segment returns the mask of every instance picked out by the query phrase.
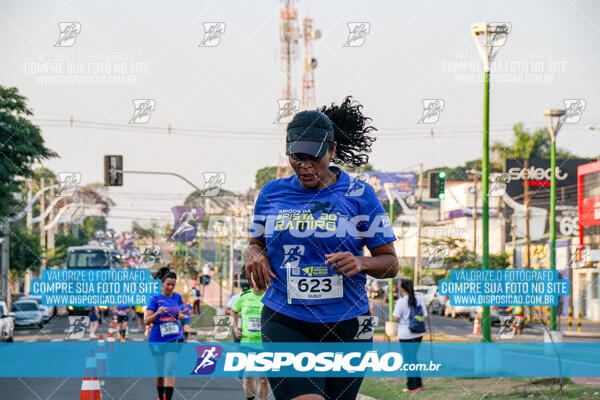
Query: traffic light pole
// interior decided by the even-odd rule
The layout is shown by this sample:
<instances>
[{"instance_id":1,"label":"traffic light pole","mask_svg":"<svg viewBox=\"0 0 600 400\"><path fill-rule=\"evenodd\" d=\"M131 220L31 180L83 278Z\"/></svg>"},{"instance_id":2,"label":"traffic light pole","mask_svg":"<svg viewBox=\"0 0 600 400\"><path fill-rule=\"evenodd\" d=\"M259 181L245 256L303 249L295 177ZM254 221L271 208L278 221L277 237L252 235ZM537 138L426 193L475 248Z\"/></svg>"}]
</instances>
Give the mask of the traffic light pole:
<instances>
[{"instance_id":1,"label":"traffic light pole","mask_svg":"<svg viewBox=\"0 0 600 400\"><path fill-rule=\"evenodd\" d=\"M556 192L556 144L555 135L552 133L551 150L551 186L550 203L551 213L550 217L551 227L550 231L551 235L550 242L550 268L555 271L556 267ZM551 309L551 331L557 331L557 308L554 304Z\"/></svg>"},{"instance_id":2,"label":"traffic light pole","mask_svg":"<svg viewBox=\"0 0 600 400\"><path fill-rule=\"evenodd\" d=\"M488 195L489 177L488 167L489 165L489 96L490 74L489 70L486 70L484 84L484 110L483 133L482 179L482 202L483 206L482 213L482 243L483 247L482 258L482 269L489 269L489 199ZM490 306L483 306L482 321L482 342L491 342L491 331Z\"/></svg>"},{"instance_id":3,"label":"traffic light pole","mask_svg":"<svg viewBox=\"0 0 600 400\"><path fill-rule=\"evenodd\" d=\"M389 281L388 287L389 291L388 296L389 294L389 314L388 321L391 322L393 321L393 310L394 306L393 302L394 298L393 293L394 282L395 278L389 278L388 283ZM393 196L390 200L390 212L389 210L390 222L393 227L394 207L394 200Z\"/></svg>"},{"instance_id":4,"label":"traffic light pole","mask_svg":"<svg viewBox=\"0 0 600 400\"><path fill-rule=\"evenodd\" d=\"M170 172L158 172L146 171L142 171L116 170L115 172L127 173L134 174L141 174L162 175L168 175L177 177L181 179L193 187L197 191L202 193L204 191L201 189L193 183L181 175L176 173Z\"/></svg>"}]
</instances>

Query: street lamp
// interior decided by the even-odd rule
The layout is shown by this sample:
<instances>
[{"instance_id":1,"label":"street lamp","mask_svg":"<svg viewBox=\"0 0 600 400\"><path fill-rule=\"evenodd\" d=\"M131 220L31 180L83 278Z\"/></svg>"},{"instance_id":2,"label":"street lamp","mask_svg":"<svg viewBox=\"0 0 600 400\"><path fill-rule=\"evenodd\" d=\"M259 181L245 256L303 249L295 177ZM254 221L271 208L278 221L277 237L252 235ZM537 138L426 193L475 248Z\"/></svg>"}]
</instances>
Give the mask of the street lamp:
<instances>
[{"instance_id":1,"label":"street lamp","mask_svg":"<svg viewBox=\"0 0 600 400\"><path fill-rule=\"evenodd\" d=\"M544 119L551 137L551 182L550 205L550 268L555 271L556 267L556 218L555 213L556 203L555 199L556 193L556 137L563 123L563 118L566 113L566 110L550 109L543 110ZM557 331L556 310L556 306L552 306L551 313L551 331Z\"/></svg>"},{"instance_id":2,"label":"street lamp","mask_svg":"<svg viewBox=\"0 0 600 400\"><path fill-rule=\"evenodd\" d=\"M489 269L489 208L488 197L489 175L489 97L490 75L490 66L497 53L504 44L511 27L510 23L479 23L471 26L471 31L484 65L484 109L483 132L483 150L481 174L482 174L482 236L482 269ZM490 310L489 306L484 306L482 316L482 341L487 342L491 341L491 327Z\"/></svg>"}]
</instances>

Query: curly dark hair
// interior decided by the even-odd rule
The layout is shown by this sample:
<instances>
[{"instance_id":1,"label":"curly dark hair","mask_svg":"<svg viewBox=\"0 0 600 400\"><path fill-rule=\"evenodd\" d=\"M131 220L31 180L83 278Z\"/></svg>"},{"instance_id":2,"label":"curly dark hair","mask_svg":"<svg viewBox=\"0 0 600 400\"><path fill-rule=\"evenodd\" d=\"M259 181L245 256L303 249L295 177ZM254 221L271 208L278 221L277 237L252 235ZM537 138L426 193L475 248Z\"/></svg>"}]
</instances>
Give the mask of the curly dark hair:
<instances>
[{"instance_id":1,"label":"curly dark hair","mask_svg":"<svg viewBox=\"0 0 600 400\"><path fill-rule=\"evenodd\" d=\"M160 279L163 283L166 279L170 278L173 279L177 279L177 276L175 272L171 271L169 266L164 266L166 267L162 267L151 276L155 279Z\"/></svg>"},{"instance_id":2,"label":"curly dark hair","mask_svg":"<svg viewBox=\"0 0 600 400\"><path fill-rule=\"evenodd\" d=\"M376 138L367 134L378 129L368 124L372 119L363 115L361 109L363 106L357 102L352 100L352 96L347 96L339 107L333 103L329 106L323 106L317 109L327 115L332 122L334 127L334 139L337 143L337 148L332 160L336 164L353 167L358 167L367 163L370 157L365 153L371 152L371 147Z\"/></svg>"}]
</instances>

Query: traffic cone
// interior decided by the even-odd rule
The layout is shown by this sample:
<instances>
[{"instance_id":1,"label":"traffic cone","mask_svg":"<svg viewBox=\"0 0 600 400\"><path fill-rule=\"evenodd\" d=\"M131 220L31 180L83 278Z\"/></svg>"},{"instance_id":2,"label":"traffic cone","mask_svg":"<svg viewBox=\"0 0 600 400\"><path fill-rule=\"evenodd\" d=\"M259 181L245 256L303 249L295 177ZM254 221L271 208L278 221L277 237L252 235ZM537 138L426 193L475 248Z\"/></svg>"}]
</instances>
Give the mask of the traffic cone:
<instances>
[{"instance_id":1,"label":"traffic cone","mask_svg":"<svg viewBox=\"0 0 600 400\"><path fill-rule=\"evenodd\" d=\"M474 320L473 329L473 335L480 335L481 333L481 324L479 314L477 314Z\"/></svg>"},{"instance_id":2,"label":"traffic cone","mask_svg":"<svg viewBox=\"0 0 600 400\"><path fill-rule=\"evenodd\" d=\"M97 343L98 341L98 352L103 351L101 352L106 352L105 342L104 337L102 334L100 334Z\"/></svg>"},{"instance_id":3,"label":"traffic cone","mask_svg":"<svg viewBox=\"0 0 600 400\"><path fill-rule=\"evenodd\" d=\"M114 346L115 340L114 333L109 331L106 344L106 351L109 353L113 353L114 351Z\"/></svg>"},{"instance_id":4,"label":"traffic cone","mask_svg":"<svg viewBox=\"0 0 600 400\"><path fill-rule=\"evenodd\" d=\"M85 367L85 372L84 376L87 377L97 377L97 363L94 349L89 349L88 352L88 356L86 360Z\"/></svg>"},{"instance_id":5,"label":"traffic cone","mask_svg":"<svg viewBox=\"0 0 600 400\"><path fill-rule=\"evenodd\" d=\"M101 400L100 382L97 377L84 377L82 382L81 389L80 400Z\"/></svg>"},{"instance_id":6,"label":"traffic cone","mask_svg":"<svg viewBox=\"0 0 600 400\"><path fill-rule=\"evenodd\" d=\"M98 347L96 355L97 369L98 375L103 376L107 375L108 371L107 360L105 349L104 341L102 335L100 335L100 339L98 342Z\"/></svg>"}]
</instances>

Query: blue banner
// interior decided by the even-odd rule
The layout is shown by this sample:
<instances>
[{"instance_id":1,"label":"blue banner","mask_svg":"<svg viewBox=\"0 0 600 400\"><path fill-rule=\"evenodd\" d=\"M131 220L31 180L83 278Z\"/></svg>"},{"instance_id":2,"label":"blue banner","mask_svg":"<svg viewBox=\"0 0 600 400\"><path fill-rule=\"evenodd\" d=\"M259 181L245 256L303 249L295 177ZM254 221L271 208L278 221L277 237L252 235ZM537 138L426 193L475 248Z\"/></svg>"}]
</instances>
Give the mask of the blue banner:
<instances>
[{"instance_id":1,"label":"blue banner","mask_svg":"<svg viewBox=\"0 0 600 400\"><path fill-rule=\"evenodd\" d=\"M215 343L174 343L162 344L136 343L80 343L8 343L0 345L0 377L142 377L165 376L188 377L238 377L241 372L246 376L307 376L311 377L334 376L402 377L416 375L427 377L544 377L600 376L600 343L378 343L267 343L263 344Z\"/></svg>"},{"instance_id":2,"label":"blue banner","mask_svg":"<svg viewBox=\"0 0 600 400\"><path fill-rule=\"evenodd\" d=\"M151 296L160 293L161 284L160 280L151 278L150 271L146 269L69 269L65 270L43 270L41 279L33 279L31 283L31 295L42 295L42 304L52 306L90 306L147 305Z\"/></svg>"},{"instance_id":3,"label":"blue banner","mask_svg":"<svg viewBox=\"0 0 600 400\"><path fill-rule=\"evenodd\" d=\"M568 295L570 288L568 279L559 279L558 270L532 270L514 269L492 270L473 270L455 269L450 272L450 279L442 279L439 283L439 295L450 297L450 305L455 306L509 306L513 305L526 306L557 306L559 297Z\"/></svg>"}]
</instances>

